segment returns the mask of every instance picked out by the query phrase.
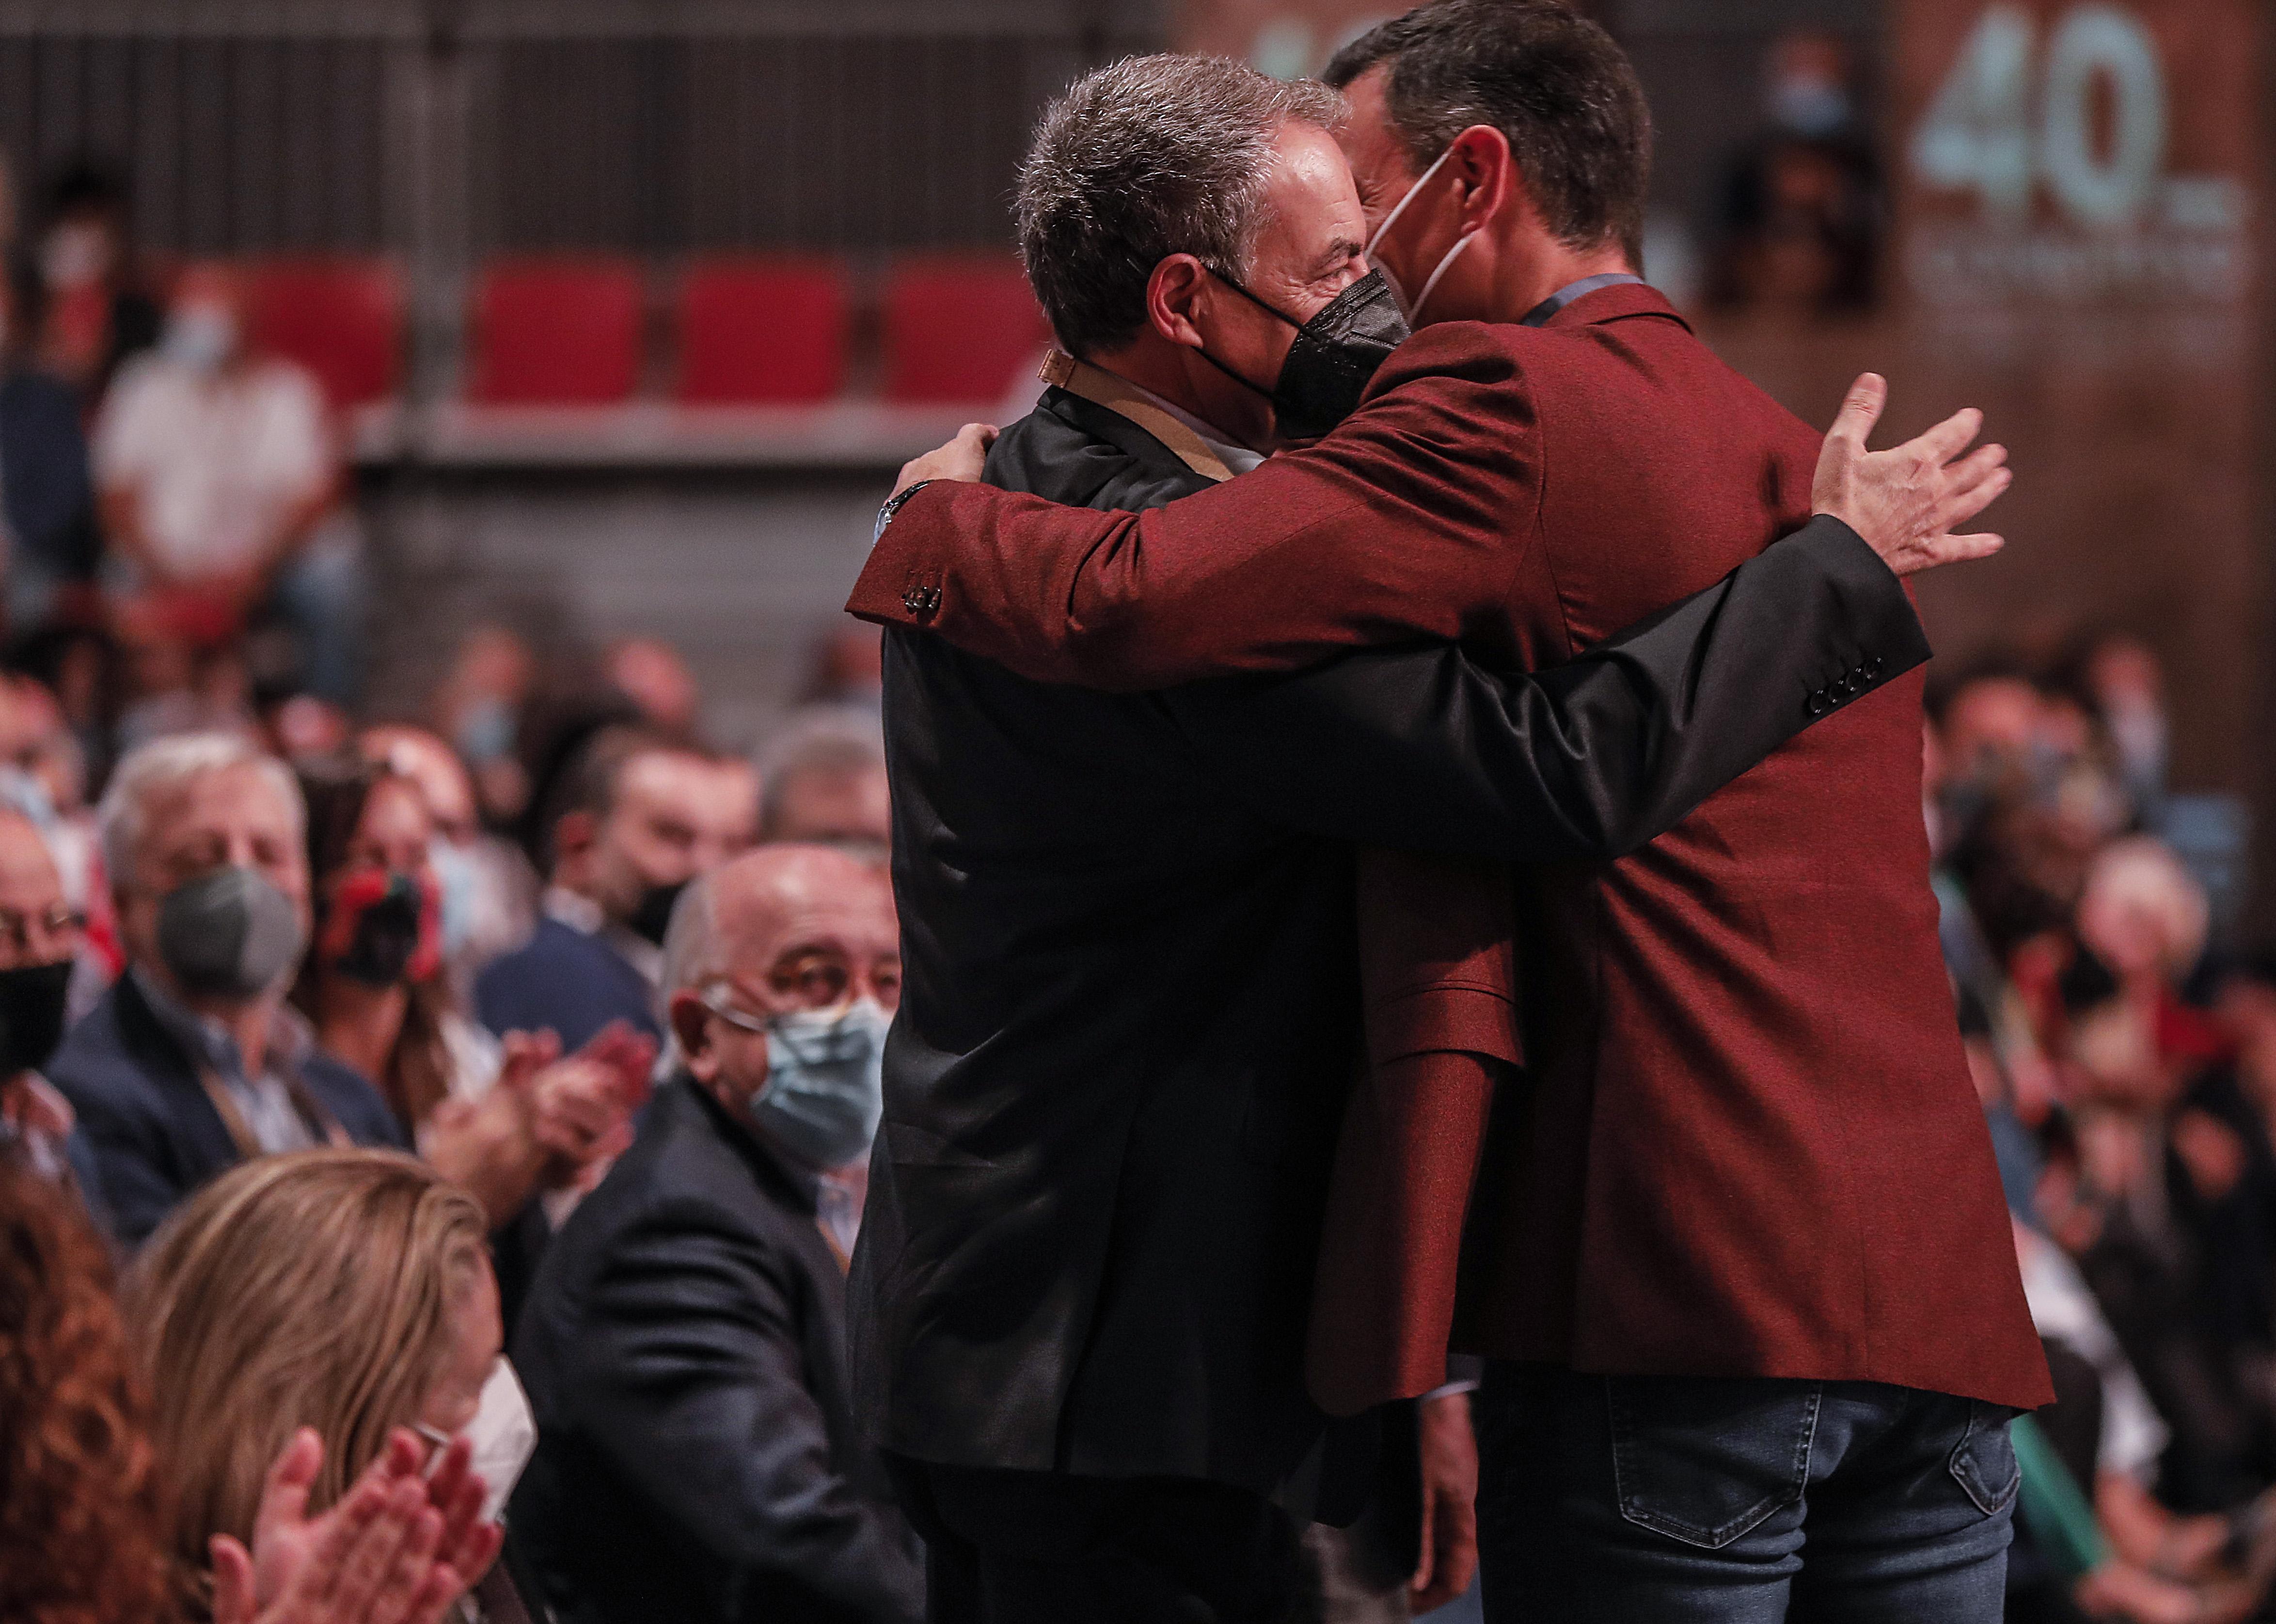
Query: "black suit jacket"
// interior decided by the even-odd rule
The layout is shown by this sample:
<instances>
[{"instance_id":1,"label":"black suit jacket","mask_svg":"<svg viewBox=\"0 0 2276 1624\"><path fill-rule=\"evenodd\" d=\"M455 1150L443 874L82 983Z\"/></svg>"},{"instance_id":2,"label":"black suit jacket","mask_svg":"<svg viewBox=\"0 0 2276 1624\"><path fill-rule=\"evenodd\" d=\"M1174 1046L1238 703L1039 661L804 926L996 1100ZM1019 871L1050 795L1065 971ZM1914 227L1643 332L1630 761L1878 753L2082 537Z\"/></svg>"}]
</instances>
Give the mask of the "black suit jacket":
<instances>
[{"instance_id":1,"label":"black suit jacket","mask_svg":"<svg viewBox=\"0 0 2276 1624\"><path fill-rule=\"evenodd\" d=\"M857 1411L880 1446L923 1461L1088 1474L1204 1476L1275 1493L1326 1517L1353 1508L1322 1488L1324 1418L1304 1394L1301 1366L1324 1188L1359 1043L1351 842L1460 851L1533 862L1632 850L1800 729L1805 677L1883 656L1885 680L1927 655L1902 588L1847 532L1792 541L1573 664L1536 678L1497 678L1445 646L1354 656L1288 678L1226 679L1153 694L1117 695L1033 683L920 631L887 630L884 710L907 983L887 1052L885 1111L852 1280ZM1149 435L1095 404L1056 390L996 443L989 479L1067 503L1139 508L1163 503L1203 482Z\"/></svg>"},{"instance_id":2,"label":"black suit jacket","mask_svg":"<svg viewBox=\"0 0 2276 1624\"><path fill-rule=\"evenodd\" d=\"M846 1369L843 1275L817 1228L812 1178L794 1173L683 1075L659 1090L633 1146L550 1241L524 1308L512 1351L540 1426L540 1444L512 1500L511 1522L524 1557L564 1624L906 1624L923 1612L918 1552L850 1417Z\"/></svg>"},{"instance_id":3,"label":"black suit jacket","mask_svg":"<svg viewBox=\"0 0 2276 1624\"><path fill-rule=\"evenodd\" d=\"M132 975L123 975L66 1036L45 1073L71 1103L98 1180L101 1200L120 1241L137 1245L190 1193L241 1160L238 1147L201 1081L194 1062L144 999ZM320 1052L308 1054L299 1069L309 1092L359 1145L410 1150L411 1136L375 1088L346 1065Z\"/></svg>"}]
</instances>

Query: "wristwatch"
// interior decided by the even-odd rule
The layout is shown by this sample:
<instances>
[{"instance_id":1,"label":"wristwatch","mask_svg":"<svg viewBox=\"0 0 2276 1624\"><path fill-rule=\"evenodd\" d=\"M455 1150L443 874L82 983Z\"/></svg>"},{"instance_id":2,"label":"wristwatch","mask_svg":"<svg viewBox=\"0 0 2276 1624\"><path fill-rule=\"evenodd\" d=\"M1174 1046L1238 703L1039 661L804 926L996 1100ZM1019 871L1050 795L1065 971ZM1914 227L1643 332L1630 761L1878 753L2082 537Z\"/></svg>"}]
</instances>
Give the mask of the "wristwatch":
<instances>
[{"instance_id":1,"label":"wristwatch","mask_svg":"<svg viewBox=\"0 0 2276 1624\"><path fill-rule=\"evenodd\" d=\"M904 505L934 481L928 479L919 481L889 497L879 510L873 531L872 543L874 546L891 520Z\"/></svg>"}]
</instances>

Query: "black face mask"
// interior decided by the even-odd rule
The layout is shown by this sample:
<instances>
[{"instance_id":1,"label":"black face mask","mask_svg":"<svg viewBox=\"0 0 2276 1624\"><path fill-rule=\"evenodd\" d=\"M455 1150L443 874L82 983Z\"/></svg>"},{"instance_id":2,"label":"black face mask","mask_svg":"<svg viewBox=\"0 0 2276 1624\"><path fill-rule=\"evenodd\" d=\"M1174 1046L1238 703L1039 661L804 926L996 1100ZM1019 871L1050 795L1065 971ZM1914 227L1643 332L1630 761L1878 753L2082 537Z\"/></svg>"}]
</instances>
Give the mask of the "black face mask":
<instances>
[{"instance_id":1,"label":"black face mask","mask_svg":"<svg viewBox=\"0 0 2276 1624\"><path fill-rule=\"evenodd\" d=\"M1277 431L1285 438L1304 440L1324 436L1356 408L1369 381L1385 360L1411 336L1411 330L1381 271L1372 270L1347 286L1306 322L1299 323L1231 278L1218 275L1218 280L1297 331L1275 386L1269 393L1202 350L1203 358L1245 386L1267 396L1275 409Z\"/></svg>"},{"instance_id":2,"label":"black face mask","mask_svg":"<svg viewBox=\"0 0 2276 1624\"><path fill-rule=\"evenodd\" d=\"M626 922L628 928L640 937L658 946L663 945L675 904L689 882L682 881L668 884L650 885L643 893L633 913Z\"/></svg>"},{"instance_id":3,"label":"black face mask","mask_svg":"<svg viewBox=\"0 0 2276 1624\"><path fill-rule=\"evenodd\" d=\"M0 971L0 1081L44 1066L61 1042L64 1028L68 988L74 965L71 960L53 963L27 966Z\"/></svg>"},{"instance_id":4,"label":"black face mask","mask_svg":"<svg viewBox=\"0 0 2276 1624\"><path fill-rule=\"evenodd\" d=\"M390 987L402 981L420 945L423 907L419 884L406 875L390 875L384 892L360 908L345 952L335 960L336 968L346 977L372 987Z\"/></svg>"}]
</instances>

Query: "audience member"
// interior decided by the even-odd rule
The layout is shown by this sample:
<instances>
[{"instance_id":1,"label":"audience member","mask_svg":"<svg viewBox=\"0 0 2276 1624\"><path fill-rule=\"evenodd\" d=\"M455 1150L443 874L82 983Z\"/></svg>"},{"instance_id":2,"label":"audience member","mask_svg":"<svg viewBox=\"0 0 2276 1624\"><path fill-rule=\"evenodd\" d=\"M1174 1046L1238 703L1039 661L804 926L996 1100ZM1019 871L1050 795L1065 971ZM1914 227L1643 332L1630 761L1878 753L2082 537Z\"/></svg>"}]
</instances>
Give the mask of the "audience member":
<instances>
[{"instance_id":1,"label":"audience member","mask_svg":"<svg viewBox=\"0 0 2276 1624\"><path fill-rule=\"evenodd\" d=\"M853 622L834 627L816 641L811 657L811 671L798 700L802 706L837 706L861 710L875 717L881 712L883 685L883 643L881 628L867 623ZM1029 380L1028 404L1002 422L1024 414L1033 405L1035 380Z\"/></svg>"},{"instance_id":2,"label":"audience member","mask_svg":"<svg viewBox=\"0 0 2276 1624\"><path fill-rule=\"evenodd\" d=\"M622 639L611 647L604 656L603 668L609 684L638 709L642 724L662 733L679 739L694 738L701 720L702 695L696 679L683 656L671 644L651 636Z\"/></svg>"},{"instance_id":3,"label":"audience member","mask_svg":"<svg viewBox=\"0 0 2276 1624\"><path fill-rule=\"evenodd\" d=\"M513 1503L514 1526L563 1624L866 1622L903 1624L922 1614L917 1548L849 1411L843 1272L858 1216L855 1176L879 1119L883 1031L899 993L898 944L888 890L876 872L828 849L784 845L748 854L695 884L672 919L666 982L679 1069L659 1094L638 1142L568 1222L547 1255L514 1345L539 1419L539 1448Z\"/></svg>"},{"instance_id":4,"label":"audience member","mask_svg":"<svg viewBox=\"0 0 2276 1624\"><path fill-rule=\"evenodd\" d=\"M1764 73L1766 127L1734 166L1725 191L1724 229L1714 291L1720 303L1742 307L1772 307L1797 312L1839 312L1868 308L1875 300L1882 219L1881 181L1868 125L1861 117L1849 52L1840 39L1810 30L1779 36L1771 47Z\"/></svg>"},{"instance_id":5,"label":"audience member","mask_svg":"<svg viewBox=\"0 0 2276 1624\"><path fill-rule=\"evenodd\" d=\"M155 345L161 333L163 312L147 290L133 251L128 189L121 177L100 166L80 161L59 171L47 182L41 202L35 264L46 299L36 345L42 365L72 388L87 410L99 402L122 361Z\"/></svg>"},{"instance_id":6,"label":"audience member","mask_svg":"<svg viewBox=\"0 0 2276 1624\"><path fill-rule=\"evenodd\" d=\"M664 933L675 899L687 883L748 845L753 831L724 819L732 809L717 789L717 768L711 757L690 745L632 728L609 728L593 736L563 774L546 816L550 871L541 918L528 944L491 963L475 980L475 1008L482 1023L494 1033L552 1030L567 1050L580 1048L612 1021L660 1040L655 1002Z\"/></svg>"},{"instance_id":7,"label":"audience member","mask_svg":"<svg viewBox=\"0 0 2276 1624\"><path fill-rule=\"evenodd\" d=\"M384 1151L321 1150L272 1157L231 1170L184 1204L143 1252L127 1285L127 1323L156 1400L151 1436L170 1477L168 1548L193 1589L203 1581L220 1539L255 1547L265 1500L284 1475L307 1511L322 1514L372 1468L416 1483L441 1516L428 1525L422 1554L472 1587L484 1618L523 1620L508 1572L493 1565L504 1537L497 1517L535 1440L527 1407L502 1348L497 1295L483 1242L483 1217L473 1199L414 1158Z\"/></svg>"},{"instance_id":8,"label":"audience member","mask_svg":"<svg viewBox=\"0 0 2276 1624\"><path fill-rule=\"evenodd\" d=\"M358 543L339 512L341 463L319 384L297 364L254 354L245 342L238 287L230 272L206 267L183 276L159 350L121 372L97 422L94 457L104 523L138 593L155 599L171 634L201 647L230 642L262 611L272 611L293 633L308 692L344 705L353 702L359 678L363 586Z\"/></svg>"},{"instance_id":9,"label":"audience member","mask_svg":"<svg viewBox=\"0 0 2276 1624\"><path fill-rule=\"evenodd\" d=\"M424 795L435 832L431 859L440 890L443 952L451 981L463 1006L472 1003L474 978L489 962L527 940L535 928L541 883L527 858L514 844L485 831L474 780L462 761L438 735L410 725L385 725L367 729L358 741L364 759L415 781Z\"/></svg>"},{"instance_id":10,"label":"audience member","mask_svg":"<svg viewBox=\"0 0 2276 1624\"><path fill-rule=\"evenodd\" d=\"M11 1144L32 1170L77 1189L98 1218L102 1213L99 1176L85 1139L74 1132L75 1116L69 1101L42 1074L64 1036L71 984L83 944L82 922L65 900L62 881L37 828L19 813L0 810L0 1144Z\"/></svg>"},{"instance_id":11,"label":"audience member","mask_svg":"<svg viewBox=\"0 0 2276 1624\"><path fill-rule=\"evenodd\" d=\"M67 1196L0 1145L0 1618L67 1624L171 1624L173 1589L159 1529L164 1493L146 1429L144 1392L134 1377L110 1287L110 1262L102 1242Z\"/></svg>"},{"instance_id":12,"label":"audience member","mask_svg":"<svg viewBox=\"0 0 2276 1624\"><path fill-rule=\"evenodd\" d=\"M647 1099L655 1045L620 1025L607 1028L578 1054L563 1059L551 1035L507 1034L503 1044L459 1013L443 973L440 890L430 860L435 831L418 784L353 758L301 776L308 807L308 850L316 913L316 939L300 978L297 1001L314 1023L319 1047L376 1085L424 1157L482 1203L494 1229L512 1224L542 1190L573 1190L630 1142L632 1113Z\"/></svg>"},{"instance_id":13,"label":"audience member","mask_svg":"<svg viewBox=\"0 0 2276 1624\"><path fill-rule=\"evenodd\" d=\"M8 473L0 484L0 514L4 514L7 541L5 605L8 629L19 636L61 615L85 620L94 613L93 588L102 550L80 404L67 385L38 366L33 350L42 313L42 290L36 277L20 268L0 274L0 467Z\"/></svg>"},{"instance_id":14,"label":"audience member","mask_svg":"<svg viewBox=\"0 0 2276 1624\"><path fill-rule=\"evenodd\" d=\"M832 845L866 860L883 860L890 845L890 794L879 725L864 714L818 706L795 715L762 753L759 769L762 788L759 833L767 841L799 841Z\"/></svg>"},{"instance_id":15,"label":"audience member","mask_svg":"<svg viewBox=\"0 0 2276 1624\"><path fill-rule=\"evenodd\" d=\"M453 746L474 778L484 818L496 826L509 825L527 815L532 784L523 758L522 715L535 686L538 664L525 641L506 627L488 624L477 626L464 638L430 704L436 732Z\"/></svg>"},{"instance_id":16,"label":"audience member","mask_svg":"<svg viewBox=\"0 0 2276 1624\"><path fill-rule=\"evenodd\" d=\"M271 1466L249 1543L223 1535L210 1550L216 1577L209 1605L198 1585L186 1596L163 1544L171 1475L149 1440L148 1404L110 1291L110 1255L65 1195L0 1150L0 1618L28 1624L436 1624L465 1585L459 1569L433 1559L443 1524L413 1455L377 1462L331 1513L310 1518L305 1499L321 1461L320 1441L304 1429ZM463 1491L461 1471L437 1486Z\"/></svg>"},{"instance_id":17,"label":"audience member","mask_svg":"<svg viewBox=\"0 0 2276 1624\"><path fill-rule=\"evenodd\" d=\"M320 1144L406 1144L408 1141L380 1094L349 1068L317 1052L307 1024L284 1001L307 937L310 908L303 800L288 769L235 736L189 735L146 745L120 763L100 808L102 854L128 968L93 1011L69 1033L51 1065L51 1076L79 1113L107 1205L122 1240L138 1243L195 1187L242 1159Z\"/></svg>"}]
</instances>

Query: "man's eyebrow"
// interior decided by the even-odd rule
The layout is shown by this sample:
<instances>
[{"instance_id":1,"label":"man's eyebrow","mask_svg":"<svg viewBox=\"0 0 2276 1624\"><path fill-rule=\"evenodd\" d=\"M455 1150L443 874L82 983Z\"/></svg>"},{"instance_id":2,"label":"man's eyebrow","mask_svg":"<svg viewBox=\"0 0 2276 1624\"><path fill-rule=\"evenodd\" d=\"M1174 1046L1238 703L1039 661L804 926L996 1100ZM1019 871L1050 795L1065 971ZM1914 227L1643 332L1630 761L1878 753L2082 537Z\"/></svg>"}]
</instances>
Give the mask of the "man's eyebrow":
<instances>
[{"instance_id":1,"label":"man's eyebrow","mask_svg":"<svg viewBox=\"0 0 2276 1624\"><path fill-rule=\"evenodd\" d=\"M1315 279L1319 279L1333 274L1351 259L1363 252L1363 244L1350 239L1339 239L1333 242L1317 262Z\"/></svg>"}]
</instances>

